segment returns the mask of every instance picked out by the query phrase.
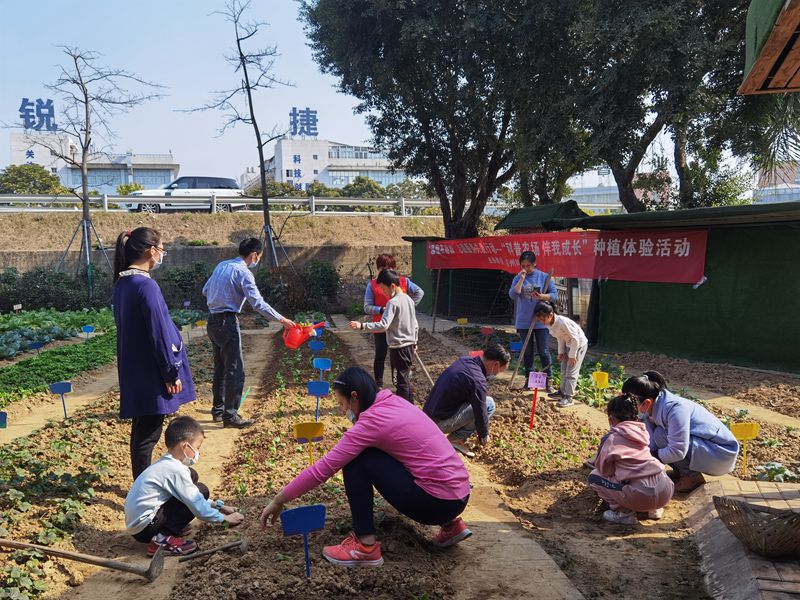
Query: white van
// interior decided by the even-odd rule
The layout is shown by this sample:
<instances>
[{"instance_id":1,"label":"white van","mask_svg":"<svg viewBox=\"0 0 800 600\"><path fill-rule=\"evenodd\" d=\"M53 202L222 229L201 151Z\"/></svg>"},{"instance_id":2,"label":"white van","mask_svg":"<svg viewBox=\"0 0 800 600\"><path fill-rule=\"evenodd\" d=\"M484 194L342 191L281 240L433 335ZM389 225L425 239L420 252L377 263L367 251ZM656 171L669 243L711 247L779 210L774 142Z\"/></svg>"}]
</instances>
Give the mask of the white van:
<instances>
[{"instance_id":1,"label":"white van","mask_svg":"<svg viewBox=\"0 0 800 600\"><path fill-rule=\"evenodd\" d=\"M135 202L122 202L118 204L121 208L133 211L157 213L168 210L201 210L208 211L210 207L210 199L213 192L217 198L217 212L229 212L246 206L245 202L232 202L232 198L239 198L244 196L244 191L240 189L236 180L231 178L185 176L157 189L133 191L130 195L140 199ZM195 198L199 198L197 203L187 202L170 202L169 198ZM166 198L166 200L154 200L158 198Z\"/></svg>"}]
</instances>

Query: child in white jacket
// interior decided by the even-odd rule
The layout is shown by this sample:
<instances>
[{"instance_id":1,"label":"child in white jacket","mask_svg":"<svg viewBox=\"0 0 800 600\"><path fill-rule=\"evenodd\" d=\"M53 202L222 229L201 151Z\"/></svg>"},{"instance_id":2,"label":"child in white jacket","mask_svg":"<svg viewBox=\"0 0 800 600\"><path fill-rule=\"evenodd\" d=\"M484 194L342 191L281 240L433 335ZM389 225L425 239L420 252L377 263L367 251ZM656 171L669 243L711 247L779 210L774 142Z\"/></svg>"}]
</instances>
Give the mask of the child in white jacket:
<instances>
[{"instance_id":1,"label":"child in white jacket","mask_svg":"<svg viewBox=\"0 0 800 600\"><path fill-rule=\"evenodd\" d=\"M557 314L554 305L547 301L539 301L534 310L534 314L537 320L547 326L551 335L558 340L558 358L561 368L560 386L558 392L549 395L554 398L559 398L557 407L564 408L572 405L580 369L588 347L588 341L584 333L578 324L572 320Z\"/></svg>"}]
</instances>

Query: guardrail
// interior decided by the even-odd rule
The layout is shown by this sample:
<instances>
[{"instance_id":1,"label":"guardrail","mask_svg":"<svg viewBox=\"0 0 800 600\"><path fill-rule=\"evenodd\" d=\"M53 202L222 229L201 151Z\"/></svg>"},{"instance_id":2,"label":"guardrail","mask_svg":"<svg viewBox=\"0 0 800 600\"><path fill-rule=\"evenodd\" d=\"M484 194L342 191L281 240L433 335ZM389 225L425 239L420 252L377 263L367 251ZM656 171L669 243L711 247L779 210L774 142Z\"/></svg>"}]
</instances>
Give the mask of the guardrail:
<instances>
[{"instance_id":1,"label":"guardrail","mask_svg":"<svg viewBox=\"0 0 800 600\"><path fill-rule=\"evenodd\" d=\"M159 212L164 204L166 210L191 206L212 212L228 211L232 208L243 206L262 206L262 197L232 196L185 197L123 196L105 194L90 197L90 210L94 211L115 212L132 210L127 208L122 209L117 206L123 204L130 204L144 207L144 212ZM365 212L330 211L325 209L342 207L387 208L384 214L399 215L408 215L411 209L428 208L439 208L438 200L416 200L401 198L366 199L362 198L327 198L311 196L312 197L277 197L268 199L269 205L288 207L293 211L299 210L313 214L326 213L339 215L370 214ZM83 202L75 196L29 195L0 194L0 212L57 212L78 210ZM501 209L500 206L488 205L489 208Z\"/></svg>"},{"instance_id":2,"label":"guardrail","mask_svg":"<svg viewBox=\"0 0 800 600\"><path fill-rule=\"evenodd\" d=\"M307 197L277 197L268 199L269 207L289 207L289 210L275 212L307 212L311 214L325 214L341 216L364 216L370 214L405 216L412 214L413 209L440 208L438 200L427 200L396 198L336 198L311 196ZM90 211L119 212L138 209L118 208L119 203L146 207L142 212L159 212L161 205L167 205L164 210L173 210L188 206L211 212L225 212L235 207L261 207L263 198L246 196L230 196L186 197L124 196L104 194L90 197ZM30 195L0 194L0 212L66 212L80 209L82 201L74 196ZM619 210L619 203L585 203L582 208L594 210ZM505 214L510 207L503 204L489 203L486 207L486 214ZM382 212L356 210L362 208L387 208ZM341 207L352 207L353 211L335 210Z\"/></svg>"}]
</instances>

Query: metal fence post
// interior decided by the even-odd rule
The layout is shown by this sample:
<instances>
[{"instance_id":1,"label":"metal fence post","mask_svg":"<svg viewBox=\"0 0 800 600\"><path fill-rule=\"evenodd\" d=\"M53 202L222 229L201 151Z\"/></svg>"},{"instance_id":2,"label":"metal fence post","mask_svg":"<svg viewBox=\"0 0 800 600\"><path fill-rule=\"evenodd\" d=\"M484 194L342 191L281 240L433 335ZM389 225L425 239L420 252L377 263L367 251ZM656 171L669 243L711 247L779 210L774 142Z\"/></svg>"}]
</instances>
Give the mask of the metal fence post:
<instances>
[{"instance_id":1,"label":"metal fence post","mask_svg":"<svg viewBox=\"0 0 800 600\"><path fill-rule=\"evenodd\" d=\"M309 204L309 208L311 215L315 215L315 199L314 195L311 195L308 200Z\"/></svg>"},{"instance_id":2,"label":"metal fence post","mask_svg":"<svg viewBox=\"0 0 800 600\"><path fill-rule=\"evenodd\" d=\"M211 214L215 214L217 211L217 204L216 193L212 191L211 198Z\"/></svg>"},{"instance_id":3,"label":"metal fence post","mask_svg":"<svg viewBox=\"0 0 800 600\"><path fill-rule=\"evenodd\" d=\"M400 216L405 216L405 198L401 196L399 200L400 206Z\"/></svg>"},{"instance_id":4,"label":"metal fence post","mask_svg":"<svg viewBox=\"0 0 800 600\"><path fill-rule=\"evenodd\" d=\"M108 212L108 197L106 193L102 193L102 209L104 212Z\"/></svg>"}]
</instances>

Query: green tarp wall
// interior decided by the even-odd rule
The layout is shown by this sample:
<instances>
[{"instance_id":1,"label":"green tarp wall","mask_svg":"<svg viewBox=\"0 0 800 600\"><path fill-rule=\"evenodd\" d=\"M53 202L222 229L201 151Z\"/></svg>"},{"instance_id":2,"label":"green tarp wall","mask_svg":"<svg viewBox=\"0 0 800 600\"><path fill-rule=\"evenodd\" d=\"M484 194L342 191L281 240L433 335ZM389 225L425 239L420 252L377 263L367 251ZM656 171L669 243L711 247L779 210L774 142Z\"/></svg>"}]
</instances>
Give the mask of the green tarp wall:
<instances>
[{"instance_id":1,"label":"green tarp wall","mask_svg":"<svg viewBox=\"0 0 800 600\"><path fill-rule=\"evenodd\" d=\"M707 282L695 290L689 285L608 281L600 284L599 348L606 351L645 351L692 359L795 372L800 372L800 227L787 225L709 229L706 264Z\"/></svg>"}]
</instances>

